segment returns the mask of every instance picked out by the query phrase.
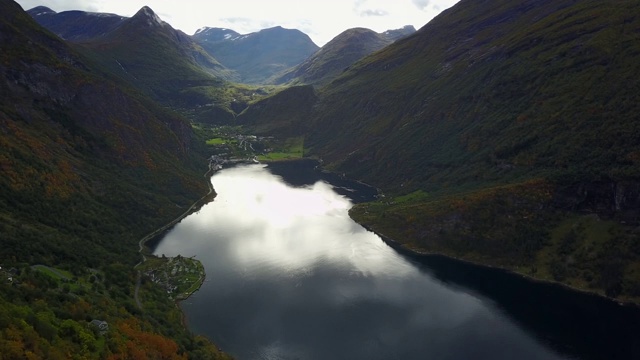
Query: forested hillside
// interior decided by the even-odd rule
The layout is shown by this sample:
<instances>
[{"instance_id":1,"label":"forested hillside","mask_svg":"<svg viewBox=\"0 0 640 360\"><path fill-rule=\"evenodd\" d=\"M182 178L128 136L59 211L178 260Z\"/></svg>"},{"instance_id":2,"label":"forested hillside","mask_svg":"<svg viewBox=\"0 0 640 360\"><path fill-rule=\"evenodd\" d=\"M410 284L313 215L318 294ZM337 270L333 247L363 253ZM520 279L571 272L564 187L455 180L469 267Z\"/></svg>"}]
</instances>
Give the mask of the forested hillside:
<instances>
[{"instance_id":1,"label":"forested hillside","mask_svg":"<svg viewBox=\"0 0 640 360\"><path fill-rule=\"evenodd\" d=\"M204 157L198 154L190 124L182 117L104 78L80 55L54 35L42 29L14 1L0 0L0 166L3 175L0 181L0 359L43 358L49 359L122 358L176 358L218 356L218 351L206 341L194 338L182 325L180 312L161 290L145 282L139 290L144 306L137 306L133 297L136 273L133 268L139 260L138 239L177 216L193 202L207 192ZM91 324L92 320L107 322L108 331Z\"/></svg>"},{"instance_id":2,"label":"forested hillside","mask_svg":"<svg viewBox=\"0 0 640 360\"><path fill-rule=\"evenodd\" d=\"M635 226L639 225L640 201L640 150L638 113L640 86L634 75L640 73L640 4L634 1L549 1L463 0L415 33L356 63L331 83L319 89L312 117L308 115L309 106L298 107L298 115L291 111L290 123L306 127L305 153L320 157L329 168L380 187L387 197L376 203L357 206L351 213L356 220L418 251L435 252L512 269L528 275L625 298L640 298L640 247Z\"/></svg>"}]
</instances>

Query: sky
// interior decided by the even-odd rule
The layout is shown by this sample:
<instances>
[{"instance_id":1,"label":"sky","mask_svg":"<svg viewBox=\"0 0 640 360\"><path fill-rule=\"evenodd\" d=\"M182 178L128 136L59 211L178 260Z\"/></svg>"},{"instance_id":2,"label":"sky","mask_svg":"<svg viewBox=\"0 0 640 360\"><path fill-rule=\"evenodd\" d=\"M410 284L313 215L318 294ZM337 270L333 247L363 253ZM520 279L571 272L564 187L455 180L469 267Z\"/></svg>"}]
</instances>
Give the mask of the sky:
<instances>
[{"instance_id":1,"label":"sky","mask_svg":"<svg viewBox=\"0 0 640 360\"><path fill-rule=\"evenodd\" d=\"M16 0L26 10L41 5L46 6L57 12L76 10L111 13L131 17L143 6L149 6L163 20L190 35L194 34L197 29L205 26L231 29L241 34L245 34L276 26L292 29L297 29L307 34L318 46L322 46L345 30L356 27L364 27L379 32L411 25L418 29L442 11L454 5L459 0L223 0L38 0Z\"/></svg>"}]
</instances>

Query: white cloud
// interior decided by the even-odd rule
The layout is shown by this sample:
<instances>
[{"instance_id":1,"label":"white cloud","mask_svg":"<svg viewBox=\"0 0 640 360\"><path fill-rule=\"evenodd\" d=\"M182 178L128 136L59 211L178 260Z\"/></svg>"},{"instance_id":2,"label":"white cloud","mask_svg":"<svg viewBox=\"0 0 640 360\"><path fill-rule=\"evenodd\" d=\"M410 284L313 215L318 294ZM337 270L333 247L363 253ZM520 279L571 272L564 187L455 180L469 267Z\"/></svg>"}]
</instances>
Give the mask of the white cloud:
<instances>
[{"instance_id":1,"label":"white cloud","mask_svg":"<svg viewBox=\"0 0 640 360\"><path fill-rule=\"evenodd\" d=\"M343 0L300 0L295 2L288 0L234 0L230 1L172 0L17 0L26 10L39 5L47 6L58 12L70 9L113 13L125 16L132 16L143 6L148 5L165 21L188 34L192 34L198 29L205 26L229 28L243 34L258 31L264 28L276 26L298 29L308 34L317 45L321 46L349 28L364 27L378 32L410 25L420 28L438 13L434 8L446 9L458 1L456 0L355 0L351 2Z\"/></svg>"},{"instance_id":2,"label":"white cloud","mask_svg":"<svg viewBox=\"0 0 640 360\"><path fill-rule=\"evenodd\" d=\"M430 2L430 0L412 0L412 1L420 10L424 10L429 6Z\"/></svg>"},{"instance_id":3,"label":"white cloud","mask_svg":"<svg viewBox=\"0 0 640 360\"><path fill-rule=\"evenodd\" d=\"M360 14L360 16L368 17L371 16L385 16L390 14L387 11L379 9L371 10L373 9L369 9L362 11Z\"/></svg>"},{"instance_id":4,"label":"white cloud","mask_svg":"<svg viewBox=\"0 0 640 360\"><path fill-rule=\"evenodd\" d=\"M48 7L57 12L69 10L76 10L81 9L85 11L92 11L94 12L99 11L99 7L95 3L95 1L91 0L50 0L46 1L40 0L23 0L21 1L17 1L23 8L24 10L28 10L37 6L42 5Z\"/></svg>"}]
</instances>

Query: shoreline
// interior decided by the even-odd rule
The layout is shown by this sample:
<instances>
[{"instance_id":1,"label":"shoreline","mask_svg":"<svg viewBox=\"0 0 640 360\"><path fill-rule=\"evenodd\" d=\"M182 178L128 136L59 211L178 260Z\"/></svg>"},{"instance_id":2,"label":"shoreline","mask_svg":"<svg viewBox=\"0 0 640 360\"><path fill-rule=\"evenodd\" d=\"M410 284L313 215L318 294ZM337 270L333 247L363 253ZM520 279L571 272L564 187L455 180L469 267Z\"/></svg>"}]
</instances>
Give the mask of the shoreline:
<instances>
[{"instance_id":1,"label":"shoreline","mask_svg":"<svg viewBox=\"0 0 640 360\"><path fill-rule=\"evenodd\" d=\"M141 283L142 274L139 267L148 260L148 257L156 257L156 256L147 251L146 243L154 239L178 223L197 209L212 200L211 196L215 197L215 191L211 183L210 179L215 172L210 169L208 169L203 176L207 179L207 183L209 190L206 194L196 201L184 212L166 224L143 237L138 243L139 248L138 252L141 254L142 258L134 267L137 272L137 278L134 293L134 300L140 310L143 310L142 304L139 298L139 290ZM180 310L184 319L184 313L179 306L179 302L187 299L194 293L200 289L206 277L206 273L198 280L199 283L196 289L192 291L187 295L183 297L173 299L175 304ZM191 260L196 261L204 268L203 264L199 260L193 259ZM188 330L185 320L182 325Z\"/></svg>"},{"instance_id":2,"label":"shoreline","mask_svg":"<svg viewBox=\"0 0 640 360\"><path fill-rule=\"evenodd\" d=\"M407 247L400 242L375 230L368 225L362 224L349 215L352 220L367 230L377 235L389 246L395 250L405 255L416 257L439 257L468 264L485 268L500 270L513 275L521 277L535 283L559 286L565 289L584 294L595 296L613 302L620 306L631 307L640 309L640 301L623 300L607 296L603 293L593 290L578 287L552 280L539 278L504 267L470 260L437 252L429 252L425 250L412 249ZM296 161L315 161L319 163L316 167L318 171L328 174L332 174L343 179L348 179L343 175L322 168L322 160L313 158L301 158L297 159L285 159L289 162ZM349 180L377 190L379 196L384 196L382 190L378 188L358 180L349 179Z\"/></svg>"},{"instance_id":3,"label":"shoreline","mask_svg":"<svg viewBox=\"0 0 640 360\"><path fill-rule=\"evenodd\" d=\"M499 270L509 274L523 278L534 283L559 286L565 289L584 294L598 297L614 303L620 306L640 309L640 303L630 301L626 301L610 297L598 292L576 287L563 283L555 281L537 278L530 275L524 274L511 269L505 268L500 266L477 262L461 258L440 253L423 251L412 249L407 247L401 243L375 230L369 226L358 222L352 218L351 219L367 230L375 234L381 238L383 242L401 254L416 257L439 257L467 264L484 268Z\"/></svg>"},{"instance_id":4,"label":"shoreline","mask_svg":"<svg viewBox=\"0 0 640 360\"><path fill-rule=\"evenodd\" d=\"M143 252L146 248L145 244L171 227L175 225L183 219L192 213L196 207L206 204L206 200L213 194L215 194L215 191L210 181L206 181L209 189L208 193L197 200L184 212L174 219L168 223L145 236L138 242L139 247L139 251L144 259L137 264L134 268L146 261L146 256L151 254L146 254ZM207 179L211 178L215 172L214 173L210 168L203 176Z\"/></svg>"}]
</instances>

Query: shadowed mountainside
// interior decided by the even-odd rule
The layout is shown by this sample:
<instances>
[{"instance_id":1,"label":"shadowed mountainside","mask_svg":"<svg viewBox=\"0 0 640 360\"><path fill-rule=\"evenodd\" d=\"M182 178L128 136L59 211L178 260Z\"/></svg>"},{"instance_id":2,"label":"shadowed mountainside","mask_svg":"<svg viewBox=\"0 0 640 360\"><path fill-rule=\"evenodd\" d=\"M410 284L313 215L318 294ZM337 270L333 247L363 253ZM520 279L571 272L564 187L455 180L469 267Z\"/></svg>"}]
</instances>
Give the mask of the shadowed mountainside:
<instances>
[{"instance_id":1,"label":"shadowed mountainside","mask_svg":"<svg viewBox=\"0 0 640 360\"><path fill-rule=\"evenodd\" d=\"M351 212L356 220L417 250L437 252L478 262L509 268L525 274L617 296L640 298L640 251L634 226L639 224L640 152L638 111L640 84L632 75L640 72L640 21L637 1L548 1L463 0L415 33L357 62L332 82L320 89L310 117L307 103L299 108L297 99L290 102L290 123L308 129L305 140L306 153L321 157L330 168L380 187L388 197L376 203L356 206Z\"/></svg>"},{"instance_id":2,"label":"shadowed mountainside","mask_svg":"<svg viewBox=\"0 0 640 360\"><path fill-rule=\"evenodd\" d=\"M309 84L320 85L325 84L334 79L354 63L365 56L377 51L399 39L412 34L416 30L411 25L400 29L387 31L383 33L377 33L371 30L363 28L355 28L347 30L337 36L300 64L277 75L269 81L275 84L291 83L296 84Z\"/></svg>"},{"instance_id":3,"label":"shadowed mountainside","mask_svg":"<svg viewBox=\"0 0 640 360\"><path fill-rule=\"evenodd\" d=\"M192 132L187 121L142 97L133 95L101 77L85 64L80 56L57 38L42 31L11 2L3 1L1 72L2 76L0 117L2 121L2 209L5 220L3 224L3 257L29 255L25 260L47 263L76 261L88 267L92 263L132 261L138 257L135 251L123 251L124 247L131 246L150 224L160 223L175 212L174 203L185 204L207 188L190 179L196 168L190 167ZM23 223L32 223L33 241L19 241L10 235L21 228ZM151 188L161 189L171 187L173 192L155 197L147 194ZM96 214L104 222L97 227L84 227ZM124 236L120 233L127 227L140 227L130 235ZM47 231L41 236L34 236L40 231ZM87 206L92 211L79 211ZM29 41L33 47L24 47Z\"/></svg>"},{"instance_id":4,"label":"shadowed mountainside","mask_svg":"<svg viewBox=\"0 0 640 360\"><path fill-rule=\"evenodd\" d=\"M161 20L149 7L144 7L132 17L126 20L115 30L104 36L82 44L79 48L100 65L149 95L165 103L175 106L193 106L190 97L184 94L185 89L203 86L212 86L221 87L224 83L223 79L233 77L230 72L210 56L187 35L173 28Z\"/></svg>"},{"instance_id":5,"label":"shadowed mountainside","mask_svg":"<svg viewBox=\"0 0 640 360\"><path fill-rule=\"evenodd\" d=\"M305 120L313 115L314 106L318 99L316 92L313 86L309 85L302 85L289 87L281 91L275 93L249 107L238 116L236 123L247 127L258 133L271 135L281 137L290 137L301 136L309 131L308 124ZM301 121L296 121L300 118L306 119Z\"/></svg>"},{"instance_id":6,"label":"shadowed mountainside","mask_svg":"<svg viewBox=\"0 0 640 360\"><path fill-rule=\"evenodd\" d=\"M137 241L147 233L181 213L194 200L206 193L207 187L202 178L207 162L194 151L194 141L190 123L146 98L107 80L79 54L57 37L41 28L14 1L0 0L0 165L3 175L0 180L0 260L3 285L0 289L0 347L3 359L33 358L64 359L73 354L78 358L138 358L140 353L156 358L181 359L189 355L215 358L223 356L209 342L194 337L182 327L180 312L162 291L143 283L142 300L153 303L142 311L136 307L131 293L135 282L134 266L139 260ZM89 324L92 319L106 320L110 326L105 333L93 331Z\"/></svg>"},{"instance_id":7,"label":"shadowed mountainside","mask_svg":"<svg viewBox=\"0 0 640 360\"><path fill-rule=\"evenodd\" d=\"M127 18L119 15L104 13L96 13L80 11L66 11L58 13L44 6L39 6L27 11L39 24L48 29L62 38L69 41L79 42L93 39L107 34L119 27Z\"/></svg>"},{"instance_id":8,"label":"shadowed mountainside","mask_svg":"<svg viewBox=\"0 0 640 360\"><path fill-rule=\"evenodd\" d=\"M218 32L211 28L207 31L203 31L194 35L194 39L210 54L221 62L224 66L235 71L239 74L238 82L253 84L264 83L266 79L283 70L298 64L319 49L307 35L298 30L282 28L278 26L245 35L231 36L219 38ZM234 35L227 30L224 34Z\"/></svg>"}]
</instances>

